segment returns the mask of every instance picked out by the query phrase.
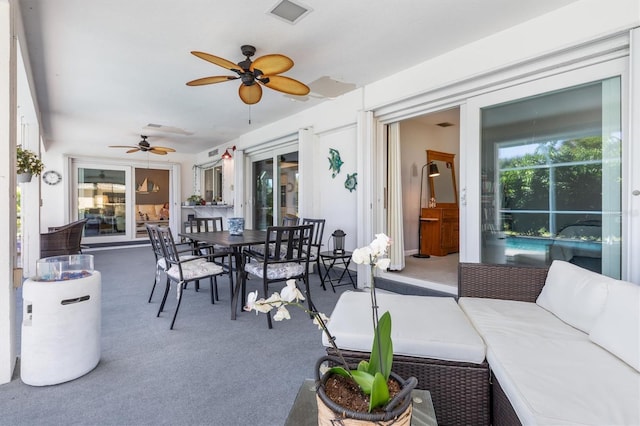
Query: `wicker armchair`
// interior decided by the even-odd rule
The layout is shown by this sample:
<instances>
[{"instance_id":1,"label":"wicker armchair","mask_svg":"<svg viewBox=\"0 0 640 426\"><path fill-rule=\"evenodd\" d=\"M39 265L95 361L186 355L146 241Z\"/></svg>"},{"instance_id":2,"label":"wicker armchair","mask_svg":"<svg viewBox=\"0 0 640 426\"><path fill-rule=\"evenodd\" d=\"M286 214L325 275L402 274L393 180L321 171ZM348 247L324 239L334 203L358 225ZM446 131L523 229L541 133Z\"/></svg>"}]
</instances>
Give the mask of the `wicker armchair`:
<instances>
[{"instance_id":1,"label":"wicker armchair","mask_svg":"<svg viewBox=\"0 0 640 426\"><path fill-rule=\"evenodd\" d=\"M59 227L49 227L49 233L40 233L40 258L62 255L78 254L81 253L81 240L83 233L84 227L88 219L84 219Z\"/></svg>"}]
</instances>

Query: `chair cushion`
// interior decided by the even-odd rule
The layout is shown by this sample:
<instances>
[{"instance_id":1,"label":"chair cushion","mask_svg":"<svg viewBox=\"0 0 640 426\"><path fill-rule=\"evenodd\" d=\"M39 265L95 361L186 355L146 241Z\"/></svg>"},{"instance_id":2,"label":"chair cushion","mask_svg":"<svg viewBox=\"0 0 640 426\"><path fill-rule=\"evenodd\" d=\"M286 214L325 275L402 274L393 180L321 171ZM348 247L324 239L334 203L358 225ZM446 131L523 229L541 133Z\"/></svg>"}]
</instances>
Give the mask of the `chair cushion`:
<instances>
[{"instance_id":1,"label":"chair cushion","mask_svg":"<svg viewBox=\"0 0 640 426\"><path fill-rule=\"evenodd\" d=\"M618 357L636 370L640 372L640 286L623 281L609 287L609 293L603 310L593 327L589 335L590 340Z\"/></svg>"},{"instance_id":2,"label":"chair cushion","mask_svg":"<svg viewBox=\"0 0 640 426\"><path fill-rule=\"evenodd\" d=\"M563 261L555 260L550 267L544 286L536 301L538 305L552 313L563 321L584 332L589 333L602 309L606 300L609 284L617 282L616 280Z\"/></svg>"},{"instance_id":3,"label":"chair cushion","mask_svg":"<svg viewBox=\"0 0 640 426\"><path fill-rule=\"evenodd\" d=\"M157 264L158 268L162 269L166 269L166 263L165 258L162 258L158 259ZM188 260L194 258L198 256L192 255L180 255L179 258L182 262L182 260ZM205 262L207 260L202 258L202 259L193 260L191 263Z\"/></svg>"},{"instance_id":4,"label":"chair cushion","mask_svg":"<svg viewBox=\"0 0 640 426\"><path fill-rule=\"evenodd\" d=\"M182 271L184 280L193 280L223 273L223 267L212 262L206 262L194 261L192 262L187 262L182 265ZM173 265L167 272L167 274L176 281L180 280L179 265Z\"/></svg>"},{"instance_id":5,"label":"chair cushion","mask_svg":"<svg viewBox=\"0 0 640 426\"><path fill-rule=\"evenodd\" d=\"M283 263L267 264L267 279L271 280L274 279L286 279L302 275L305 271L305 265L293 262L287 262ZM245 265L245 271L253 275L263 278L263 271L264 267L262 262L252 262Z\"/></svg>"}]
</instances>

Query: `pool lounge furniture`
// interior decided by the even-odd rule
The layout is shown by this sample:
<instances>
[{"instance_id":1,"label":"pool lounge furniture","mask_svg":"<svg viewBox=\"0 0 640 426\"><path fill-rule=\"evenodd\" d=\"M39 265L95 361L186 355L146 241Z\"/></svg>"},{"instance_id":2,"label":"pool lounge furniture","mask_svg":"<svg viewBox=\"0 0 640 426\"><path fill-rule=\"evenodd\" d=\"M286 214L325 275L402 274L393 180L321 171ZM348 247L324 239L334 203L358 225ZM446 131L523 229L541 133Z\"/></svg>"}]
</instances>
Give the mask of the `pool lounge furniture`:
<instances>
[{"instance_id":1,"label":"pool lounge furniture","mask_svg":"<svg viewBox=\"0 0 640 426\"><path fill-rule=\"evenodd\" d=\"M461 263L459 267L459 304L487 345L487 361L491 368L492 425L543 424L640 424L640 315L640 286L613 279L562 261L554 261L549 269L543 268Z\"/></svg>"}]
</instances>

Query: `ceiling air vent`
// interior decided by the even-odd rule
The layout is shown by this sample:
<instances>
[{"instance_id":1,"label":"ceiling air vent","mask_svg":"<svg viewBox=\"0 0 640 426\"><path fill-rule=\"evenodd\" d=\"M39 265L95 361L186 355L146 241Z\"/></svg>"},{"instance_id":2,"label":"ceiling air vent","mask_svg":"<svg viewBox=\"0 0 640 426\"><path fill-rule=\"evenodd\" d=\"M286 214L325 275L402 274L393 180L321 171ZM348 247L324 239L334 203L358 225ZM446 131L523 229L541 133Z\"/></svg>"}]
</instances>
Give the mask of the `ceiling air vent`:
<instances>
[{"instance_id":1,"label":"ceiling air vent","mask_svg":"<svg viewBox=\"0 0 640 426\"><path fill-rule=\"evenodd\" d=\"M281 0L266 13L291 24L295 24L312 11L312 9L299 3L288 0Z\"/></svg>"},{"instance_id":2,"label":"ceiling air vent","mask_svg":"<svg viewBox=\"0 0 640 426\"><path fill-rule=\"evenodd\" d=\"M219 149L215 149L213 150L208 152L208 157L212 157L217 156L219 151L217 150Z\"/></svg>"}]
</instances>

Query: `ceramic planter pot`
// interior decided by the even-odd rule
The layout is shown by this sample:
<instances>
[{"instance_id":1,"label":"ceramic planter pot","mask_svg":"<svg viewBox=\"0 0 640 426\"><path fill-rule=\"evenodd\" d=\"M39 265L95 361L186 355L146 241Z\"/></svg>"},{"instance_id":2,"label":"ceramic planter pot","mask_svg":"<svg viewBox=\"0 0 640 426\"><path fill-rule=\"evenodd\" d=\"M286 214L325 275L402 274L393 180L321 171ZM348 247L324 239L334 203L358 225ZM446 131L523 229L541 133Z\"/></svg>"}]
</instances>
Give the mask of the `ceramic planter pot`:
<instances>
[{"instance_id":1,"label":"ceramic planter pot","mask_svg":"<svg viewBox=\"0 0 640 426\"><path fill-rule=\"evenodd\" d=\"M17 182L22 183L24 183L31 182L32 178L32 174L30 173L21 173L17 175Z\"/></svg>"}]
</instances>

